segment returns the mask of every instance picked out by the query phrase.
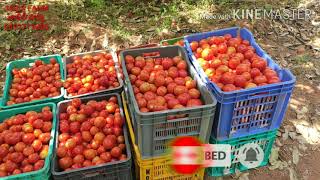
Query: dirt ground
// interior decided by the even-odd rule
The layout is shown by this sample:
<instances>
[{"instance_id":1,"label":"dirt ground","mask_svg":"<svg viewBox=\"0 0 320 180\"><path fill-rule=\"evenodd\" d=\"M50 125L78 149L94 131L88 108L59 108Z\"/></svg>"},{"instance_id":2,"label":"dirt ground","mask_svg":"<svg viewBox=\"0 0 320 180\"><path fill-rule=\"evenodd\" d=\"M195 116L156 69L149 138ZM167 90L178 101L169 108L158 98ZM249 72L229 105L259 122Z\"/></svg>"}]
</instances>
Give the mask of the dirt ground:
<instances>
[{"instance_id":1,"label":"dirt ground","mask_svg":"<svg viewBox=\"0 0 320 180\"><path fill-rule=\"evenodd\" d=\"M20 40L26 43L16 48L6 47L5 44L10 42L2 41L0 48L0 56L5 58L6 61L28 56L41 55L55 53L59 53L65 55L99 49L103 48L106 44L113 48L121 48L141 44L157 42L163 39L177 37L189 34L192 32L203 32L227 27L238 26L246 27L252 31L259 45L278 63L284 68L288 68L293 72L297 79L296 86L293 92L286 114L284 121L281 127L274 147L275 150L269 166L256 169L217 179L266 180L264 179L285 180L320 180L320 174L320 68L320 26L319 21L320 11L320 1L311 1L317 3L306 3L307 7L315 12L315 16L311 19L300 21L284 21L265 19L253 21L247 20L235 20L231 21L227 20L203 20L198 23L187 23L180 27L173 22L172 27L165 31L155 32L151 29L147 29L145 33L137 33L133 35L129 35L128 39L122 39L120 35L111 28L92 23L87 23L75 21L64 21L68 26L67 31L56 33L50 35L42 36L41 32L35 33L27 40ZM132 28L143 27L144 23L138 21L134 23L128 23L127 26ZM56 21L59 21L59 17L53 15L49 20L54 26ZM2 67L0 81L4 79L4 67Z\"/></svg>"}]
</instances>

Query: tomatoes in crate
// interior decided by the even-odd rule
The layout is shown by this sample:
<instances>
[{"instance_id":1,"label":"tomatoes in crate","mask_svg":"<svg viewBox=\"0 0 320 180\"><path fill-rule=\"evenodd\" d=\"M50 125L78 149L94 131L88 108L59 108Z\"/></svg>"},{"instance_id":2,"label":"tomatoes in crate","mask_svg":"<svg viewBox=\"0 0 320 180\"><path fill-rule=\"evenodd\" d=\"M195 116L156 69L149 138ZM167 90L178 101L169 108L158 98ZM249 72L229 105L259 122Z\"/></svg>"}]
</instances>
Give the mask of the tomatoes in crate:
<instances>
[{"instance_id":1,"label":"tomatoes in crate","mask_svg":"<svg viewBox=\"0 0 320 180\"><path fill-rule=\"evenodd\" d=\"M82 57L76 56L72 57L73 62L66 65L67 77L66 81L63 86L66 88L68 96L74 96L94 92L114 88L118 87L120 85L117 78L117 72L115 67L115 63L113 59L111 54L107 53L99 53L101 54L93 55L87 54Z\"/></svg>"},{"instance_id":2,"label":"tomatoes in crate","mask_svg":"<svg viewBox=\"0 0 320 180\"><path fill-rule=\"evenodd\" d=\"M49 142L51 139L51 133L53 115L51 111L50 107L44 107L41 112L29 111L24 114L20 114L10 117L2 122L0 126L0 177L9 176L11 175L34 171L41 169L44 165L44 161L48 154L49 148Z\"/></svg>"},{"instance_id":3,"label":"tomatoes in crate","mask_svg":"<svg viewBox=\"0 0 320 180\"><path fill-rule=\"evenodd\" d=\"M280 82L280 79L277 72L267 66L267 61L256 54L254 49L247 40L244 40L239 37L234 38L229 34L222 36L213 36L198 42L193 40L190 44L191 49L196 57L199 64L202 68L209 79L224 91L228 92L243 89L251 88Z\"/></svg>"},{"instance_id":4,"label":"tomatoes in crate","mask_svg":"<svg viewBox=\"0 0 320 180\"><path fill-rule=\"evenodd\" d=\"M123 130L124 120L120 113L120 109L116 97L114 96L107 100L99 101L91 100L84 104L80 99L73 99L67 106L65 111L59 113L59 126L58 145L56 149L56 153L58 157L58 162L59 166L63 171L98 165L110 162L123 160L127 157Z\"/></svg>"},{"instance_id":5,"label":"tomatoes in crate","mask_svg":"<svg viewBox=\"0 0 320 180\"><path fill-rule=\"evenodd\" d=\"M187 107L191 107L203 105L203 103L200 98L200 92L197 88L196 82L189 76L187 62L179 56L174 57L154 58L147 57L145 58L141 56L134 57L130 55L126 55L125 58L126 66L133 89L135 94L135 98L141 112L152 112L173 109L178 109Z\"/></svg>"},{"instance_id":6,"label":"tomatoes in crate","mask_svg":"<svg viewBox=\"0 0 320 180\"><path fill-rule=\"evenodd\" d=\"M42 60L35 60L34 64L30 67L21 68L21 69L14 68L11 73L12 73L12 83L9 92L10 97L7 103L9 105L17 104L50 97L54 97L59 96L61 93L60 87L61 88L63 84L61 80L60 68L59 64L55 58L51 58L49 64L45 64Z\"/></svg>"}]
</instances>

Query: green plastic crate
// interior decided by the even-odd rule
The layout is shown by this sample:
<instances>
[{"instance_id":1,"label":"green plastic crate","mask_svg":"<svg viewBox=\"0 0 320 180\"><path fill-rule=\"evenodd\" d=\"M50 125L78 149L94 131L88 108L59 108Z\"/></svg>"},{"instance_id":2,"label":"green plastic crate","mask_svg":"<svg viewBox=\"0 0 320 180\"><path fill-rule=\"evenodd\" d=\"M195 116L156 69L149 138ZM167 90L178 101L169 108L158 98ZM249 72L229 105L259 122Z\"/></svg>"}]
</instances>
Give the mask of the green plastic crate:
<instances>
[{"instance_id":1,"label":"green plastic crate","mask_svg":"<svg viewBox=\"0 0 320 180\"><path fill-rule=\"evenodd\" d=\"M39 170L21 174L8 176L4 177L1 177L1 180L45 180L49 179L51 175L50 172L50 163L52 159L53 150L54 146L54 142L56 126L56 105L53 103L44 103L46 104L35 105L22 107L6 110L4 110L0 111L0 122L2 122L6 119L12 116L19 114L25 113L28 111L32 111L41 112L42 108L46 106L50 107L53 114L52 128L51 133L51 138L49 142L49 146L48 155L45 160L45 163L43 168Z\"/></svg>"},{"instance_id":2,"label":"green plastic crate","mask_svg":"<svg viewBox=\"0 0 320 180\"><path fill-rule=\"evenodd\" d=\"M179 37L170 39L164 40L163 40L159 43L162 45L164 45L164 43L168 43L168 45L173 45L177 42L184 39L184 37Z\"/></svg>"},{"instance_id":3,"label":"green plastic crate","mask_svg":"<svg viewBox=\"0 0 320 180\"><path fill-rule=\"evenodd\" d=\"M10 105L9 106L6 104L9 99L10 93L9 95L10 86L11 88L12 76L12 69L17 68L21 69L22 68L27 67L31 67L33 64L35 60L39 59L46 63L46 64L50 63L50 58L55 58L59 64L60 66L60 70L61 80L65 80L62 57L61 56L56 54L57 55L51 55L38 57L34 57L26 59L22 59L9 62L6 67L6 74L5 87L3 92L3 96L0 104L0 108L4 109L13 108L35 104L51 102L55 102L56 103L62 100L63 100L64 92L63 87L61 87L60 94L59 96L37 100L32 101L18 104Z\"/></svg>"},{"instance_id":4,"label":"green plastic crate","mask_svg":"<svg viewBox=\"0 0 320 180\"><path fill-rule=\"evenodd\" d=\"M271 131L264 133L253 135L252 135L245 137L232 139L230 140L218 141L211 137L210 140L210 144L227 144L231 145L231 166L229 167L214 167L206 168L206 175L208 176L212 176L216 177L234 174L237 170L241 172L242 171L248 170L248 168L242 165L238 160L235 155L239 153L239 149L245 144L250 143L259 144L262 149L263 149L264 153L264 158L262 162L259 167L261 167L267 165L273 144L276 137L277 131L278 130L274 131Z\"/></svg>"}]
</instances>

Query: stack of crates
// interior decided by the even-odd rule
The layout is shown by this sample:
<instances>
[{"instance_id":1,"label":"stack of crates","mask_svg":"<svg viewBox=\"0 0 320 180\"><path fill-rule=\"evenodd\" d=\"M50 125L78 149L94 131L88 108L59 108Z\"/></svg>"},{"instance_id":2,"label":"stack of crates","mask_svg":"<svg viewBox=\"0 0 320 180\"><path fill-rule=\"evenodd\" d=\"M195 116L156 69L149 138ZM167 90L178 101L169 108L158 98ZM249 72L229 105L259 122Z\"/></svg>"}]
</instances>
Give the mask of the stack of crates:
<instances>
[{"instance_id":1,"label":"stack of crates","mask_svg":"<svg viewBox=\"0 0 320 180\"><path fill-rule=\"evenodd\" d=\"M208 176L221 176L234 173L238 170L241 171L248 169L240 163L237 157L239 149L245 144L250 143L258 144L264 150L264 159L260 165L263 166L267 164L274 140L276 136L276 131L280 126L283 120L287 107L296 79L289 70L280 68L261 48L255 41L251 32L244 28L234 27L210 32L194 34L185 37L185 46L192 63L202 80L210 90L217 100L217 110L214 121L210 142L212 144L227 144L231 145L231 157L232 161L230 167L214 167L205 169ZM230 34L234 37L240 36L241 38L249 41L251 46L255 49L258 55L267 61L267 65L278 73L281 80L280 83L264 85L253 88L239 90L231 92L224 92L214 83L212 83L199 64L190 46L191 41L199 41L214 36L222 36L226 34Z\"/></svg>"},{"instance_id":2,"label":"stack of crates","mask_svg":"<svg viewBox=\"0 0 320 180\"><path fill-rule=\"evenodd\" d=\"M29 111L41 112L43 107L49 107L53 115L51 135L51 138L49 142L48 154L45 159L43 168L38 170L19 174L2 177L1 179L10 180L20 180L29 179L38 180L59 179L69 180L76 179L83 179L92 180L97 179L128 180L132 180L133 177L131 149L129 141L129 137L126 125L123 126L125 144L126 146L127 159L95 166L93 166L65 171L61 171L58 165L58 159L55 152L58 145L59 127L59 113L66 110L67 105L73 98L80 98L82 102L86 102L90 100L106 100L112 97L117 97L122 117L125 119L120 96L123 89L123 83L119 69L116 53L110 49L98 51L89 52L68 56L63 58L59 55L51 55L17 60L9 62L6 66L6 77L4 91L0 104L0 123L6 119L19 114L24 114ZM67 74L66 65L72 62L74 56L83 57L81 56L89 55L93 56L102 53L111 53L115 64L119 86L115 88L74 96L68 95L65 88L61 87L59 96L54 97L50 97L17 104L8 105L7 102L11 100L10 94L10 90L13 79L12 70L30 67L34 65L36 60L40 60L49 65L51 57L55 59L59 65L61 78L62 83L66 80Z\"/></svg>"},{"instance_id":3,"label":"stack of crates","mask_svg":"<svg viewBox=\"0 0 320 180\"><path fill-rule=\"evenodd\" d=\"M181 46L169 46L167 47L158 47L134 49L122 51L120 54L121 63L124 76L124 91L123 100L132 143L136 168L135 172L138 178L143 179L152 179L156 180L165 179L179 179L183 180L192 179L203 179L204 173L204 169L193 175L181 175L174 172L170 169L170 156L167 154L169 142L179 136L191 136L196 137L205 143L209 142L213 120L215 112L216 100L208 90L202 83L195 70L189 61L186 51ZM187 108L148 113L141 112L135 99L134 93L125 64L125 55L132 55L133 57L142 56L145 54L149 54L157 52L157 57L171 57L180 56L188 63L188 71L190 75L197 83L198 88L201 93L201 100L205 103L202 106ZM169 118L173 116L176 116L175 120ZM183 115L183 117L176 117L178 115Z\"/></svg>"},{"instance_id":4,"label":"stack of crates","mask_svg":"<svg viewBox=\"0 0 320 180\"><path fill-rule=\"evenodd\" d=\"M10 90L13 78L12 70L16 68L18 69L30 67L34 64L35 60L41 59L45 64L49 64L51 57L55 59L59 65L60 69L61 78L62 82L65 78L63 72L63 66L62 57L59 55L50 55L48 56L37 57L26 59L22 59L14 61L9 62L6 66L6 74L5 85L2 98L0 104L0 124L6 119L19 114L24 114L30 111L41 112L43 107L49 107L53 115L57 114L56 113L56 103L63 100L64 91L62 87L60 90L60 95L53 97L45 98L28 102L25 102L17 104L8 105L7 102L11 100L10 94ZM51 159L54 152L54 140L56 128L56 116L53 116L51 132L50 131L51 138L49 142L48 153L45 159L43 168L38 170L20 174L3 177L0 179L9 180L14 180L35 179L33 180L49 179L51 175L50 168Z\"/></svg>"}]
</instances>

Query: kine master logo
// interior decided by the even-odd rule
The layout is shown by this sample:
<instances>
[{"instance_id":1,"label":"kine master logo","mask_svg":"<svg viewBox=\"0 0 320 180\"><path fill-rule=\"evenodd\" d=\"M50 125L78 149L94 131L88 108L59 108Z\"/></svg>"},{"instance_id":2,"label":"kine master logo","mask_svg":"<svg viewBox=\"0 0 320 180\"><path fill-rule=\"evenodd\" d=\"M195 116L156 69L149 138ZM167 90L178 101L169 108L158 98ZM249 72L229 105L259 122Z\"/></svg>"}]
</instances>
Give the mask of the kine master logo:
<instances>
[{"instance_id":1,"label":"kine master logo","mask_svg":"<svg viewBox=\"0 0 320 180\"><path fill-rule=\"evenodd\" d=\"M231 163L235 163L239 162L248 169L258 167L262 162L264 158L264 153L262 148L257 144L250 143L242 145L241 147L236 149L231 147L231 145L227 144L202 144L197 138L191 137L179 137L170 143L170 148L171 152L170 153L172 159L171 166L174 171L180 174L194 174L202 168L211 167L230 167Z\"/></svg>"}]
</instances>

